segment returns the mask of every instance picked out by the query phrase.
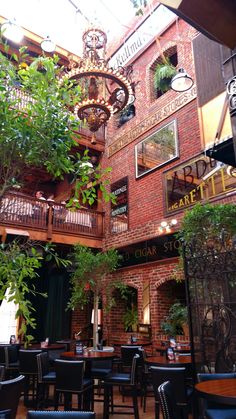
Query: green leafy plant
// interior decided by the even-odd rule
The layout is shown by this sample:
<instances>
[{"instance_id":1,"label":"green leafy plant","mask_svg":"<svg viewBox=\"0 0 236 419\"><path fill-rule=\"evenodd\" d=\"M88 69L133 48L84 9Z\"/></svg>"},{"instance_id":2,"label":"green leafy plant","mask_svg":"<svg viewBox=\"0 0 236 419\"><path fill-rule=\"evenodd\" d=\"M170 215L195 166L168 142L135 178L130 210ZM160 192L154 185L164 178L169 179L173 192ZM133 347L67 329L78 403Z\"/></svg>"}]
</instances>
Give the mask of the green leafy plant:
<instances>
[{"instance_id":1,"label":"green leafy plant","mask_svg":"<svg viewBox=\"0 0 236 419\"><path fill-rule=\"evenodd\" d=\"M182 223L181 229L178 236L186 243L189 244L194 240L200 241L202 246L207 246L212 239L216 244L224 240L231 240L236 233L236 206L233 204L219 204L213 205L208 203L203 205L198 203L190 210L186 211Z\"/></svg>"},{"instance_id":2,"label":"green leafy plant","mask_svg":"<svg viewBox=\"0 0 236 419\"><path fill-rule=\"evenodd\" d=\"M106 275L115 271L118 265L120 256L116 250L110 249L105 252L95 252L91 249L85 246L75 245L73 254L72 255L73 272L71 276L71 297L67 308L74 309L79 306L83 306L88 303L90 297L89 290L93 292L93 306L94 312L93 335L93 340L94 348L96 348L98 343L98 313L99 299L102 292L106 288L106 301L108 302L107 309L111 307L114 302L111 298L112 289L115 287L115 283L110 280L109 285L105 282Z\"/></svg>"},{"instance_id":3,"label":"green leafy plant","mask_svg":"<svg viewBox=\"0 0 236 419\"><path fill-rule=\"evenodd\" d=\"M177 72L175 67L173 66L168 58L164 58L166 60L161 63L157 64L154 74L154 85L157 90L159 90L163 93L164 93L170 89L170 83L172 78Z\"/></svg>"},{"instance_id":4,"label":"green leafy plant","mask_svg":"<svg viewBox=\"0 0 236 419\"><path fill-rule=\"evenodd\" d=\"M8 244L0 244L0 301L5 299L9 302L13 301L18 307L16 314L16 318L21 318L21 323L20 328L18 333L24 340L25 347L33 340L33 336L27 333L28 328L35 329L36 327L36 321L33 315L35 310L30 300L30 295L40 295L46 297L46 294L36 292L35 281L39 277L38 270L42 264L43 259L42 251L46 260L49 261L53 259L58 265L68 266L71 262L67 260L60 258L53 245L47 244L44 246L38 243L27 242L23 244L16 241L14 241Z\"/></svg>"},{"instance_id":5,"label":"green leafy plant","mask_svg":"<svg viewBox=\"0 0 236 419\"><path fill-rule=\"evenodd\" d=\"M123 317L124 327L126 332L130 331L134 331L138 324L138 311L136 307L132 307L129 309L127 309Z\"/></svg>"},{"instance_id":6,"label":"green leafy plant","mask_svg":"<svg viewBox=\"0 0 236 419\"><path fill-rule=\"evenodd\" d=\"M44 168L53 178L62 179L67 175L72 175L74 180L74 189L76 198L80 192L83 198L83 203L93 204L97 197L97 189L100 189L105 200L114 199L113 195L108 192L110 167L102 170L100 166L96 168L92 182L88 188L91 179L87 165L82 166L80 162L88 162L88 152L83 155L77 153L79 137L77 133L79 127L79 123L72 114L71 109L76 101L80 100L81 94L80 86L75 86L66 79L62 84L59 80L63 70L58 64L58 57L38 57L33 59L27 55L25 47L20 48L19 54L9 55L9 48L0 37L1 46L3 50L0 54L0 188L0 198L13 186L24 186L25 167L34 167Z\"/></svg>"},{"instance_id":7,"label":"green leafy plant","mask_svg":"<svg viewBox=\"0 0 236 419\"><path fill-rule=\"evenodd\" d=\"M187 307L183 305L179 302L176 302L170 307L169 312L165 319L161 324L161 328L165 334L174 337L177 335L182 335L183 333L183 326L187 323L188 319Z\"/></svg>"}]
</instances>

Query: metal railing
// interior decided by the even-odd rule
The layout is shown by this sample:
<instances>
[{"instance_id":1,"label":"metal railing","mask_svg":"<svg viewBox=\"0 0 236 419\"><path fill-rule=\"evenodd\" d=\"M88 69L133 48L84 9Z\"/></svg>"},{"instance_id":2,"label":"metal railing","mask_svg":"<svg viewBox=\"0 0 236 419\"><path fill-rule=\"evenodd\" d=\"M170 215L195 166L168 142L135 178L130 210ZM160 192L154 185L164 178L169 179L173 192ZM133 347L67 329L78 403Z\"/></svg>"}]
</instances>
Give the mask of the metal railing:
<instances>
[{"instance_id":1,"label":"metal railing","mask_svg":"<svg viewBox=\"0 0 236 419\"><path fill-rule=\"evenodd\" d=\"M65 205L49 200L36 199L23 195L15 193L7 193L0 201L0 224L14 225L16 227L29 227L38 230L48 230L48 237L54 232L58 232L72 234L98 237L102 237L103 233L103 213L89 209L68 209Z\"/></svg>"}]
</instances>

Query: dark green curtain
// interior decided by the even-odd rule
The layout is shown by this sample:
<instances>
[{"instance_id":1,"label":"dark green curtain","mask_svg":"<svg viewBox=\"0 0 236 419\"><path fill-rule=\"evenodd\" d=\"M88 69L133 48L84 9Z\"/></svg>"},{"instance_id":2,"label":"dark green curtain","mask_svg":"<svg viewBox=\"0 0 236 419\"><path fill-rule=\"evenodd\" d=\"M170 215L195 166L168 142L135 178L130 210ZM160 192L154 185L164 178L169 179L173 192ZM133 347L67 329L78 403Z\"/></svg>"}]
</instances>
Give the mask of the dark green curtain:
<instances>
[{"instance_id":1,"label":"dark green curtain","mask_svg":"<svg viewBox=\"0 0 236 419\"><path fill-rule=\"evenodd\" d=\"M44 327L45 338L48 336L51 342L55 342L56 340L68 338L70 337L70 312L66 310L67 305L69 298L69 280L68 273L62 270L55 268L48 272L48 293L46 313L45 320L45 329Z\"/></svg>"}]
</instances>

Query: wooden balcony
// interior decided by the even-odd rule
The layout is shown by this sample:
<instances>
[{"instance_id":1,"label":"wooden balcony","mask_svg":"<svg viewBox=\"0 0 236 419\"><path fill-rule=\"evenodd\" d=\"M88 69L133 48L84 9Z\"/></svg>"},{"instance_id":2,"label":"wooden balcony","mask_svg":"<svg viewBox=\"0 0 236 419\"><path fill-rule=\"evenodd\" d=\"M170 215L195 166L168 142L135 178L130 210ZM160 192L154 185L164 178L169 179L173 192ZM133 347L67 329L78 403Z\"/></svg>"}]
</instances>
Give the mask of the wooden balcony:
<instances>
[{"instance_id":1,"label":"wooden balcony","mask_svg":"<svg viewBox=\"0 0 236 419\"><path fill-rule=\"evenodd\" d=\"M8 234L28 236L31 240L46 241L50 241L55 243L72 244L78 243L99 249L102 246L104 213L89 209L67 209L65 205L57 203L53 201L40 200L15 193L9 193L4 196L0 202L0 234L4 242Z\"/></svg>"}]
</instances>

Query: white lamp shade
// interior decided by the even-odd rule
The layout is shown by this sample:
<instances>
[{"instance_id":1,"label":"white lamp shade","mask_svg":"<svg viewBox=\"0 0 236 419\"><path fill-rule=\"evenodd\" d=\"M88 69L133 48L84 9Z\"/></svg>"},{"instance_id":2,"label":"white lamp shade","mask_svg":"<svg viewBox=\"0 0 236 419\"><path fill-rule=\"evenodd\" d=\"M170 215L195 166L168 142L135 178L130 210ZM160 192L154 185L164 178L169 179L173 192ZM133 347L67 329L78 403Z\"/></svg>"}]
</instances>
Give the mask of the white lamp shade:
<instances>
[{"instance_id":1,"label":"white lamp shade","mask_svg":"<svg viewBox=\"0 0 236 419\"><path fill-rule=\"evenodd\" d=\"M55 43L51 40L49 36L48 36L41 42L41 46L42 50L46 52L51 53L55 51L56 47Z\"/></svg>"},{"instance_id":2,"label":"white lamp shade","mask_svg":"<svg viewBox=\"0 0 236 419\"><path fill-rule=\"evenodd\" d=\"M102 309L98 309L98 325L102 325ZM92 325L94 322L94 308L92 311L91 320Z\"/></svg>"},{"instance_id":3,"label":"white lamp shade","mask_svg":"<svg viewBox=\"0 0 236 419\"><path fill-rule=\"evenodd\" d=\"M15 20L11 21L9 20L5 22L4 22L1 27L1 31L4 37L14 42L15 43L20 43L23 37L23 32L22 28L18 25L17 24Z\"/></svg>"},{"instance_id":4,"label":"white lamp shade","mask_svg":"<svg viewBox=\"0 0 236 419\"><path fill-rule=\"evenodd\" d=\"M187 74L183 68L181 68L177 71L179 72L172 78L171 83L171 88L176 91L179 92L183 92L189 90L193 85L193 79Z\"/></svg>"}]
</instances>

